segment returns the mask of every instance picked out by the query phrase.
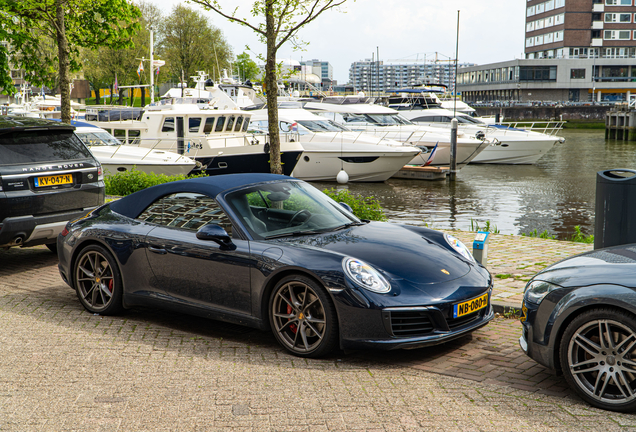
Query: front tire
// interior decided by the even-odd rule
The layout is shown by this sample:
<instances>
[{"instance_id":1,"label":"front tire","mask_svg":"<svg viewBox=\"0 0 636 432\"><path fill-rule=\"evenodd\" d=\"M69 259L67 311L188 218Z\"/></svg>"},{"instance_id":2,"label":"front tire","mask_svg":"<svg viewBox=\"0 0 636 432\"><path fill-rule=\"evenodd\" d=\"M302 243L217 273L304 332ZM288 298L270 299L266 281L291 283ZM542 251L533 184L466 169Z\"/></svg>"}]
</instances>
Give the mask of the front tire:
<instances>
[{"instance_id":1,"label":"front tire","mask_svg":"<svg viewBox=\"0 0 636 432\"><path fill-rule=\"evenodd\" d=\"M110 252L100 245L90 245L80 251L75 262L73 272L73 282L78 297L84 308L90 312L106 315L116 314L122 311L122 296L123 288L119 271L116 261Z\"/></svg>"},{"instance_id":2,"label":"front tire","mask_svg":"<svg viewBox=\"0 0 636 432\"><path fill-rule=\"evenodd\" d=\"M592 405L602 409L621 412L632 412L636 410L636 319L630 313L610 308L589 310L576 318L568 325L560 345L560 363L567 382L585 400Z\"/></svg>"},{"instance_id":3,"label":"front tire","mask_svg":"<svg viewBox=\"0 0 636 432\"><path fill-rule=\"evenodd\" d=\"M276 286L272 292L269 303L269 314L271 327L275 337L282 346L294 355L301 357L322 357L334 349L338 341L338 324L335 308L331 299L323 287L308 277L296 275L283 278Z\"/></svg>"}]
</instances>

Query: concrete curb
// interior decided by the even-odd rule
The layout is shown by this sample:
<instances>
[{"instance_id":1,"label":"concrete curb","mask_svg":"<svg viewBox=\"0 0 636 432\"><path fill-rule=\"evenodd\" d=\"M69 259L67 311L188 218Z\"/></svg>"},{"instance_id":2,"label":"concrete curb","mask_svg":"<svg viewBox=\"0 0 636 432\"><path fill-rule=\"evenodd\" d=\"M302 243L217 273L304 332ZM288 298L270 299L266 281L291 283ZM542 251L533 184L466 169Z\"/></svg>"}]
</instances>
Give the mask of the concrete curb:
<instances>
[{"instance_id":1,"label":"concrete curb","mask_svg":"<svg viewBox=\"0 0 636 432\"><path fill-rule=\"evenodd\" d=\"M493 301L491 302L494 312L503 315L514 316L518 317L521 316L521 307L518 303L514 303L499 301Z\"/></svg>"}]
</instances>

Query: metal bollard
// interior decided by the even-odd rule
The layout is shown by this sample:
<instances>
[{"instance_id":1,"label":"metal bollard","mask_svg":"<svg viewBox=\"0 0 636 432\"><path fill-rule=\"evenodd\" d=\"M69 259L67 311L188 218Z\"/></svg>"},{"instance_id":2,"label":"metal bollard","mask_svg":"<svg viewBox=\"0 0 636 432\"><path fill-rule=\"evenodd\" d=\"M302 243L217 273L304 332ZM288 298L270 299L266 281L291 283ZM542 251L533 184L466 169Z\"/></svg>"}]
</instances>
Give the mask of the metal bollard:
<instances>
[{"instance_id":1,"label":"metal bollard","mask_svg":"<svg viewBox=\"0 0 636 432\"><path fill-rule=\"evenodd\" d=\"M476 235L473 244L473 256L477 262L481 263L485 267L487 263L488 247L488 241L489 233L480 231Z\"/></svg>"}]
</instances>

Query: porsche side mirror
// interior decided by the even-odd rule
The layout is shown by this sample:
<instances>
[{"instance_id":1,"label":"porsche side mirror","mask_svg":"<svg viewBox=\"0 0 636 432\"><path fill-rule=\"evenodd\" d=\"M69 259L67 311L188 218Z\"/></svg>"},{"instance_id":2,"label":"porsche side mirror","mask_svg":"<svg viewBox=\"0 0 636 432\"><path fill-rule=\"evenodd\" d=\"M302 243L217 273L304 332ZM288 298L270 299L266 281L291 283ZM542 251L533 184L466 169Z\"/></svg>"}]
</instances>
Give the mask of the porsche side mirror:
<instances>
[{"instance_id":1,"label":"porsche side mirror","mask_svg":"<svg viewBox=\"0 0 636 432\"><path fill-rule=\"evenodd\" d=\"M354 214L353 213L353 210L347 203L343 202L339 202L340 206L341 206L350 213Z\"/></svg>"},{"instance_id":2,"label":"porsche side mirror","mask_svg":"<svg viewBox=\"0 0 636 432\"><path fill-rule=\"evenodd\" d=\"M222 248L226 248L231 249L235 246L232 242L230 237L227 233L221 226L214 224L208 224L200 228L196 233L196 237L201 240L210 240L215 242L219 244Z\"/></svg>"}]
</instances>

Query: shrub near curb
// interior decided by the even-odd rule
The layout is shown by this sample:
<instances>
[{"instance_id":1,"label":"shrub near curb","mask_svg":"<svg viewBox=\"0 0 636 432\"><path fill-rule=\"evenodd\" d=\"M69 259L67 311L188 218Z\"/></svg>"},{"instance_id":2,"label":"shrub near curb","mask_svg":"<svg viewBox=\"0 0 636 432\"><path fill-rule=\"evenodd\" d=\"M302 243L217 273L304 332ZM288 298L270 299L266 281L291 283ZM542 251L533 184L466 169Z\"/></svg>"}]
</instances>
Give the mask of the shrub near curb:
<instances>
[{"instance_id":1,"label":"shrub near curb","mask_svg":"<svg viewBox=\"0 0 636 432\"><path fill-rule=\"evenodd\" d=\"M374 197L365 197L361 198L351 194L348 190L344 190L338 191L334 189L323 190L322 192L337 202L343 202L349 205L352 209L354 215L361 219L379 221L384 221L388 220L378 200Z\"/></svg>"},{"instance_id":2,"label":"shrub near curb","mask_svg":"<svg viewBox=\"0 0 636 432\"><path fill-rule=\"evenodd\" d=\"M114 175L105 178L106 195L125 196L152 186L169 182L187 179L187 178L206 177L205 173L191 176L179 175L168 176L163 174L158 175L153 173L146 173L133 168L131 171L119 172Z\"/></svg>"}]
</instances>

